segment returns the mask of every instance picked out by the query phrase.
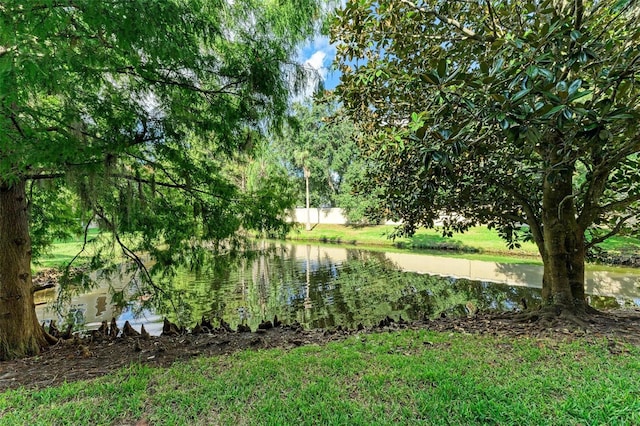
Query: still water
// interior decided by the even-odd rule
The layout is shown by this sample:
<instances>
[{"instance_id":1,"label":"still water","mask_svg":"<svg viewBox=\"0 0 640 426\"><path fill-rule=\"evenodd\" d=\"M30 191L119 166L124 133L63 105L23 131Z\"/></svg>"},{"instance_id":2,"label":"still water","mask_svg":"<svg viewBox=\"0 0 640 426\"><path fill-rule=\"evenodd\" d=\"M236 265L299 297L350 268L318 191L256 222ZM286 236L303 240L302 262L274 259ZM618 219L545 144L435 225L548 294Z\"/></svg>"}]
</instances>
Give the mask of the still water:
<instances>
[{"instance_id":1,"label":"still water","mask_svg":"<svg viewBox=\"0 0 640 426\"><path fill-rule=\"evenodd\" d=\"M264 241L259 243L257 248L240 256L215 256L206 266L197 271L183 270L171 279L173 304L164 298L141 292L137 287L93 274L93 289L75 294L63 294L66 303L54 303L59 295L55 289L36 293L36 310L41 321L55 320L59 326L71 322L79 329L96 329L102 321L115 317L120 326L128 319L137 330L142 323L151 334L161 334L163 316L191 327L203 316L211 318L224 318L234 329L238 323L246 323L254 330L263 319L272 319L276 314L284 323L297 321L309 328L328 328L340 325L353 328L360 324L371 325L388 315L395 318L415 319L442 315L465 315L465 306L470 303L481 310L512 310L521 308L523 299L530 307L539 303L542 274L542 266L523 264L509 264L405 252L382 252L357 248ZM586 287L593 306L600 309L640 306L640 269L588 269Z\"/></svg>"}]
</instances>

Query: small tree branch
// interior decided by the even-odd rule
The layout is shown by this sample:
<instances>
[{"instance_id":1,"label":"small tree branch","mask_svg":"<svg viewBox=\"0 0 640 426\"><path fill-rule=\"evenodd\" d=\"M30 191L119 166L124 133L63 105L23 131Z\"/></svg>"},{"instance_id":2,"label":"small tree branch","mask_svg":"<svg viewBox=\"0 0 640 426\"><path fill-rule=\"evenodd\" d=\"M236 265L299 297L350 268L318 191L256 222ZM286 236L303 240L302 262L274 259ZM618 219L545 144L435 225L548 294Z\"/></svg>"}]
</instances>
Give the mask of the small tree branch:
<instances>
[{"instance_id":1,"label":"small tree branch","mask_svg":"<svg viewBox=\"0 0 640 426\"><path fill-rule=\"evenodd\" d=\"M168 298L175 312L177 312L177 308L175 306L171 297L160 287L155 284L148 269L138 255L130 249L127 245L123 243L114 225L101 211L97 211L97 215L101 218L111 231L118 244L126 257L132 260L143 273L147 282L154 290L157 294L161 294Z\"/></svg>"},{"instance_id":2,"label":"small tree branch","mask_svg":"<svg viewBox=\"0 0 640 426\"><path fill-rule=\"evenodd\" d=\"M122 68L115 70L118 74L123 74L142 79L150 83L158 84L162 85L179 87L185 89L208 96L225 94L234 95L238 94L228 89L239 85L245 81L242 79L238 79L223 86L219 89L205 89L193 83L189 83L166 77L144 75L130 66L128 67Z\"/></svg>"},{"instance_id":3,"label":"small tree branch","mask_svg":"<svg viewBox=\"0 0 640 426\"><path fill-rule=\"evenodd\" d=\"M62 178L66 176L66 174L62 172L54 173L56 172L52 173L42 173L28 174L24 175L24 178L28 180L48 180Z\"/></svg>"},{"instance_id":4,"label":"small tree branch","mask_svg":"<svg viewBox=\"0 0 640 426\"><path fill-rule=\"evenodd\" d=\"M502 183L498 185L506 190L523 209L526 217L526 221L529 226L535 242L539 250L541 255L543 254L544 242L543 232L540 220L536 215L535 211L529 201L514 188L506 184Z\"/></svg>"},{"instance_id":5,"label":"small tree branch","mask_svg":"<svg viewBox=\"0 0 640 426\"><path fill-rule=\"evenodd\" d=\"M636 194L634 195L622 200L616 201L600 207L599 210L599 215L607 212L619 210L628 207L632 204L636 202L640 201L640 194Z\"/></svg>"},{"instance_id":6,"label":"small tree branch","mask_svg":"<svg viewBox=\"0 0 640 426\"><path fill-rule=\"evenodd\" d=\"M229 202L237 202L241 200L228 198L212 192L197 188L192 185L168 182L157 181L122 173L111 173L110 176L116 178L127 180L138 183L150 184L154 184L161 187L177 189L192 193L197 193L210 196L219 199Z\"/></svg>"},{"instance_id":7,"label":"small tree branch","mask_svg":"<svg viewBox=\"0 0 640 426\"><path fill-rule=\"evenodd\" d=\"M409 0L400 0L404 5L415 10L424 15L432 16L446 24L453 27L460 32L466 37L481 42L492 42L496 40L496 36L481 36L471 29L465 26L457 20L443 15L434 10L430 10L424 7L421 7Z\"/></svg>"},{"instance_id":8,"label":"small tree branch","mask_svg":"<svg viewBox=\"0 0 640 426\"><path fill-rule=\"evenodd\" d=\"M594 172L588 186L583 198L583 208L577 219L578 225L585 229L593 222L600 212L597 204L606 187L606 183L609 177L610 172L607 170Z\"/></svg>"},{"instance_id":9,"label":"small tree branch","mask_svg":"<svg viewBox=\"0 0 640 426\"><path fill-rule=\"evenodd\" d=\"M594 238L585 245L585 249L589 249L613 236L618 234L622 229L627 220L633 217L635 215L628 215L619 219L615 226L607 233L599 237Z\"/></svg>"},{"instance_id":10,"label":"small tree branch","mask_svg":"<svg viewBox=\"0 0 640 426\"><path fill-rule=\"evenodd\" d=\"M80 250L72 259L67 265L65 269L66 269L66 273L68 274L71 266L74 262L85 250L87 244L88 234L88 230L91 223L95 217L95 212L88 221L84 228L83 239L83 244Z\"/></svg>"}]
</instances>

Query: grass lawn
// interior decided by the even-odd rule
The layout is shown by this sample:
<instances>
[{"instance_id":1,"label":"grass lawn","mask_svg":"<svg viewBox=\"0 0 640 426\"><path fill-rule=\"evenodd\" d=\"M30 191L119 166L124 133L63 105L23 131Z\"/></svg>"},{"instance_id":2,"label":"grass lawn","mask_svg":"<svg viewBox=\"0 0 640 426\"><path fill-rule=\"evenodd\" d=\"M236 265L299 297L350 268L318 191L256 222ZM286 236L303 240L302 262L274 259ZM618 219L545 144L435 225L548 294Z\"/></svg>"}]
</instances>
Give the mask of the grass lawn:
<instances>
[{"instance_id":1,"label":"grass lawn","mask_svg":"<svg viewBox=\"0 0 640 426\"><path fill-rule=\"evenodd\" d=\"M286 238L293 240L308 240L350 244L390 246L397 246L416 249L434 249L457 250L467 252L476 252L501 256L540 257L536 245L532 242L522 242L520 248L510 250L499 236L495 230L490 230L485 226L474 227L462 234L456 234L451 238L443 237L440 231L436 229L419 229L412 238L400 238L393 240L389 238L395 226L383 225L364 227L355 227L340 225L317 225L310 231L306 231L303 227L299 227L290 232ZM613 237L600 245L604 250L616 252L633 251L640 252L640 239L628 237Z\"/></svg>"},{"instance_id":2,"label":"grass lawn","mask_svg":"<svg viewBox=\"0 0 640 426\"><path fill-rule=\"evenodd\" d=\"M389 225L382 225L362 227L356 227L340 225L317 225L310 231L306 231L303 227L299 227L290 232L287 238L295 240L314 240L350 244L375 245L391 246L421 249L443 249L523 256L538 256L538 252L534 243L523 243L521 248L512 250L508 249L505 242L498 236L496 232L483 226L473 228L463 234L454 234L453 238L443 237L438 229L419 229L413 237L396 238L395 240L389 238L396 227Z\"/></svg>"},{"instance_id":3,"label":"grass lawn","mask_svg":"<svg viewBox=\"0 0 640 426\"><path fill-rule=\"evenodd\" d=\"M58 267L65 265L72 260L75 256L79 254L82 249L84 242L84 234L70 239L54 242L37 261L33 267L37 271L42 269ZM74 264L81 265L84 261L88 261L94 252L94 245L90 243L95 239L104 238L109 234L103 232L101 236L99 229L88 229L87 240L87 244L84 252L79 255Z\"/></svg>"},{"instance_id":4,"label":"grass lawn","mask_svg":"<svg viewBox=\"0 0 640 426\"><path fill-rule=\"evenodd\" d=\"M232 355L197 359L165 369L134 365L100 379L35 390L22 389L0 393L0 422L4 425L114 425L134 424L163 425L286 425L290 424L383 425L403 424L444 425L496 424L505 425L585 425L590 424L627 425L640 424L640 348L628 346L615 355L609 351L606 341L591 343L581 340L570 343L524 338L506 338L414 330L358 336L324 346L304 346L289 350L282 349L238 352Z\"/></svg>"}]
</instances>

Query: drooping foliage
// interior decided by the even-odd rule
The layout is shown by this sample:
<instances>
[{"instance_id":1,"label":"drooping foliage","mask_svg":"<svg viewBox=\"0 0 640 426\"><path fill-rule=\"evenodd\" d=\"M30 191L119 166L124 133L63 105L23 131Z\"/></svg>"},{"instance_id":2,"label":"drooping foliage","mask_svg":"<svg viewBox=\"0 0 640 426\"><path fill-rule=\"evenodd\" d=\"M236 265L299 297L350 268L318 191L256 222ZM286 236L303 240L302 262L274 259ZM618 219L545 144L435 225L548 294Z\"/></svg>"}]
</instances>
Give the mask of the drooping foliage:
<instances>
[{"instance_id":1,"label":"drooping foliage","mask_svg":"<svg viewBox=\"0 0 640 426\"><path fill-rule=\"evenodd\" d=\"M203 1L157 2L83 2L46 5L41 2L9 2L4 4L1 65L3 134L0 141L4 155L0 165L2 181L8 183L22 179L63 178L80 196L87 208L124 231L136 229L161 217L149 217L144 211L174 213L173 229L185 225L183 233L189 233L190 212L201 212L207 220L203 221L202 237L226 237L242 220L242 213L255 204L250 200L243 202L235 187L219 172L228 155L244 145L252 131L278 122L285 113L291 86L299 80L301 69L290 62L298 43L312 32L317 7L314 3L271 5L267 3ZM189 194L179 213L167 194L173 189L186 190Z\"/></svg>"},{"instance_id":2,"label":"drooping foliage","mask_svg":"<svg viewBox=\"0 0 640 426\"><path fill-rule=\"evenodd\" d=\"M333 40L338 42L338 61L344 77L338 91L348 111L365 132L376 166L370 170L369 187L385 187L380 213L404 220L403 231L411 234L418 226L432 226L435 219L445 214L445 233L462 230L481 221L497 228L510 244L517 244L519 238L534 239L545 263L544 303L583 309L584 251L612 235L634 230L640 211L640 167L638 155L640 151L640 29L637 2L629 0L580 1L474 1L464 2L403 0L398 2L350 1L338 12L333 27Z\"/></svg>"},{"instance_id":3,"label":"drooping foliage","mask_svg":"<svg viewBox=\"0 0 640 426\"><path fill-rule=\"evenodd\" d=\"M31 293L30 263L32 244L47 243L73 225L96 223L110 231L120 252L142 263L135 253L149 253L159 268L195 259L199 241L229 238L240 228L273 231L284 226L283 206L291 202L277 191L263 194L272 178L264 179L262 188L239 188L225 171L235 152L246 150L250 136L280 125L287 111L290 94L304 84L305 70L293 61L299 45L316 31L322 12L318 1L269 2L202 0L63 1L57 2L10 0L0 4L0 186L17 205L4 210L7 229L12 229L11 216L17 220L25 194L33 238L28 235L28 227L20 227L21 236L0 235L17 243L6 243L21 261L20 281L2 264L0 268L0 291ZM0 329L4 357L36 352L31 341L29 349L21 347L19 332L11 338L2 333L13 325L3 320ZM33 309L25 296L25 311Z\"/></svg>"}]
</instances>

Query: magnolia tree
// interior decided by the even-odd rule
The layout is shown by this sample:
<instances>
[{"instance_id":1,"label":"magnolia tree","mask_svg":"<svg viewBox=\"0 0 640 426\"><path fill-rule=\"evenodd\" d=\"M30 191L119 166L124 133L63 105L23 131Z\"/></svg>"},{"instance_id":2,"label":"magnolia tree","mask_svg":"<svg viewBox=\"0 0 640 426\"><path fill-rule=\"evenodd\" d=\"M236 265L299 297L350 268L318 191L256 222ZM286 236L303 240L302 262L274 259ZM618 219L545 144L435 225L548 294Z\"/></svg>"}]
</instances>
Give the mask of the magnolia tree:
<instances>
[{"instance_id":1,"label":"magnolia tree","mask_svg":"<svg viewBox=\"0 0 640 426\"><path fill-rule=\"evenodd\" d=\"M640 194L640 100L640 22L637 2L629 0L569 1L411 1L380 2L361 0L348 2L333 21L332 38L338 45L338 64L344 76L338 90L344 105L367 135L363 140L376 164L370 171L371 186L385 188L381 204L385 213L404 220L403 231L410 234L421 226L432 226L436 217L446 214L445 233L460 231L480 222L496 228L512 246L522 239L534 240L544 263L542 316L563 314L573 319L591 312L584 298L585 251L613 235L631 232L638 222Z\"/></svg>"},{"instance_id":2,"label":"magnolia tree","mask_svg":"<svg viewBox=\"0 0 640 426\"><path fill-rule=\"evenodd\" d=\"M54 2L11 0L0 3L0 244L0 359L34 354L51 341L38 324L33 303L31 269L32 248L31 231L37 230L38 241L49 240L71 222L96 222L107 228L124 254L138 260L134 253L150 253L158 266L171 266L197 256L198 241L224 239L240 227L274 228L284 223L283 205L266 180L248 189L237 186L225 170L235 151L249 149L251 136L277 124L286 112L289 95L305 72L294 60L300 44L315 32L322 10L314 0L269 2L189 0L71 1Z\"/></svg>"}]
</instances>

